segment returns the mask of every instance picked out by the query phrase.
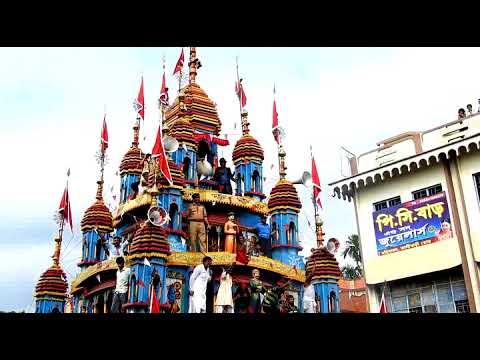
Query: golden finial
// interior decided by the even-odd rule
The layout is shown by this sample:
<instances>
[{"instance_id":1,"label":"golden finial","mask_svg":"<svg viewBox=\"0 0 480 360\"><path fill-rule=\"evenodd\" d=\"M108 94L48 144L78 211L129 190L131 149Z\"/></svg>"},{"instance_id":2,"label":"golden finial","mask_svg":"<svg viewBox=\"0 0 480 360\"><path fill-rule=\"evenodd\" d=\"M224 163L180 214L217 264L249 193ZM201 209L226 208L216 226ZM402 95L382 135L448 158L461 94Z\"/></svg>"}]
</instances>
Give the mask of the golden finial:
<instances>
[{"instance_id":1,"label":"golden finial","mask_svg":"<svg viewBox=\"0 0 480 360\"><path fill-rule=\"evenodd\" d=\"M279 171L280 179L285 179L286 175L286 170L287 168L285 162L286 153L284 149L282 143L279 147L279 153L278 151L279 161Z\"/></svg>"},{"instance_id":2,"label":"golden finial","mask_svg":"<svg viewBox=\"0 0 480 360\"><path fill-rule=\"evenodd\" d=\"M190 47L190 51L189 72L189 77L190 83L195 83L197 73L197 69L201 67L201 64L196 55L196 47Z\"/></svg>"},{"instance_id":3,"label":"golden finial","mask_svg":"<svg viewBox=\"0 0 480 360\"><path fill-rule=\"evenodd\" d=\"M323 223L322 219L320 218L318 214L317 214L315 219L316 227L316 232L317 248L321 248L323 245L323 237L325 234L322 229Z\"/></svg>"},{"instance_id":4,"label":"golden finial","mask_svg":"<svg viewBox=\"0 0 480 360\"><path fill-rule=\"evenodd\" d=\"M55 248L53 258L53 262L55 266L59 266L60 257L61 245L61 238L59 237L57 238L55 238Z\"/></svg>"},{"instance_id":5,"label":"golden finial","mask_svg":"<svg viewBox=\"0 0 480 360\"><path fill-rule=\"evenodd\" d=\"M243 135L247 135L249 132L248 113L247 111L243 111L241 114L241 118L242 132Z\"/></svg>"},{"instance_id":6,"label":"golden finial","mask_svg":"<svg viewBox=\"0 0 480 360\"><path fill-rule=\"evenodd\" d=\"M139 143L139 119L137 119L137 121L133 128L134 132L134 139L132 143L133 148L134 147L138 147Z\"/></svg>"},{"instance_id":7,"label":"golden finial","mask_svg":"<svg viewBox=\"0 0 480 360\"><path fill-rule=\"evenodd\" d=\"M150 195L151 193L152 199L151 206L153 207L157 207L157 195L159 194L159 190L157 186L156 181L155 182L153 186L150 190Z\"/></svg>"}]
</instances>

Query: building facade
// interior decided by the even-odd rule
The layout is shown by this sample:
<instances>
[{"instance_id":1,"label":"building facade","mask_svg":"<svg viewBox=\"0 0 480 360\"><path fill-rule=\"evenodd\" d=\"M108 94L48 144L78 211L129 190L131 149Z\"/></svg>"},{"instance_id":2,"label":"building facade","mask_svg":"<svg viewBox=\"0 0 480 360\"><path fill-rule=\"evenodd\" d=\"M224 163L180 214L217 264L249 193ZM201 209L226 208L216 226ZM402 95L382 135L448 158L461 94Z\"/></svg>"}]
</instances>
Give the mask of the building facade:
<instances>
[{"instance_id":1,"label":"building facade","mask_svg":"<svg viewBox=\"0 0 480 360\"><path fill-rule=\"evenodd\" d=\"M329 184L338 198L353 202L361 245L361 249L370 312L378 312L381 296L384 291L388 312L478 312L480 308L479 264L480 258L480 196L480 114L479 113L421 132L408 132L378 143L376 149L350 159L351 176Z\"/></svg>"},{"instance_id":2,"label":"building facade","mask_svg":"<svg viewBox=\"0 0 480 360\"><path fill-rule=\"evenodd\" d=\"M366 286L364 278L349 280L341 278L338 282L340 296L339 300L340 310L343 313L364 313L368 312L368 303Z\"/></svg>"}]
</instances>

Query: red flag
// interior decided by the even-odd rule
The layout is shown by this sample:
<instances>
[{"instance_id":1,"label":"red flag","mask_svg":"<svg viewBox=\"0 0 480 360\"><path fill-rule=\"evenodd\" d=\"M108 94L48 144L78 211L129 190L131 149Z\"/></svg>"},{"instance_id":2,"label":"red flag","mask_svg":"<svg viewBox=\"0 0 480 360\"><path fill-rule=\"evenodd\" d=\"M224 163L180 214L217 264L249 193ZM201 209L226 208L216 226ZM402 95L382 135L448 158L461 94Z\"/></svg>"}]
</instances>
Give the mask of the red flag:
<instances>
[{"instance_id":1,"label":"red flag","mask_svg":"<svg viewBox=\"0 0 480 360\"><path fill-rule=\"evenodd\" d=\"M145 286L144 282L140 279L141 280L138 280L137 284L139 285L137 286L145 287Z\"/></svg>"},{"instance_id":2,"label":"red flag","mask_svg":"<svg viewBox=\"0 0 480 360\"><path fill-rule=\"evenodd\" d=\"M274 97L273 107L272 120L272 131L274 138L278 145L279 144L280 144L279 134L278 123L278 115L276 107L276 101ZM275 87L274 89L274 95L275 93Z\"/></svg>"},{"instance_id":3,"label":"red flag","mask_svg":"<svg viewBox=\"0 0 480 360\"><path fill-rule=\"evenodd\" d=\"M101 146L102 152L105 152L108 147L108 133L106 121L106 115L104 115L103 126L103 127L101 135Z\"/></svg>"},{"instance_id":4,"label":"red flag","mask_svg":"<svg viewBox=\"0 0 480 360\"><path fill-rule=\"evenodd\" d=\"M182 70L184 62L184 52L183 48L182 48L180 56L176 64L173 74L174 75Z\"/></svg>"},{"instance_id":5,"label":"red flag","mask_svg":"<svg viewBox=\"0 0 480 360\"><path fill-rule=\"evenodd\" d=\"M384 298L384 293L383 291L380 305L380 308L379 313L386 313L388 312L386 307L385 296Z\"/></svg>"},{"instance_id":6,"label":"red flag","mask_svg":"<svg viewBox=\"0 0 480 360\"><path fill-rule=\"evenodd\" d=\"M239 98L241 105L241 106L243 109L246 105L247 98L246 97L242 83L241 83L242 80L239 82L236 82L235 88L238 99Z\"/></svg>"},{"instance_id":7,"label":"red flag","mask_svg":"<svg viewBox=\"0 0 480 360\"><path fill-rule=\"evenodd\" d=\"M134 105L136 111L140 116L142 119L143 121L144 119L144 90L143 75L141 79L141 84L137 99L135 100Z\"/></svg>"},{"instance_id":8,"label":"red flag","mask_svg":"<svg viewBox=\"0 0 480 360\"><path fill-rule=\"evenodd\" d=\"M273 114L272 119L273 117L272 124L272 130L273 130L278 127L278 115L276 107L276 102L274 98L273 107Z\"/></svg>"},{"instance_id":9,"label":"red flag","mask_svg":"<svg viewBox=\"0 0 480 360\"><path fill-rule=\"evenodd\" d=\"M156 293L152 287L150 302L150 313L160 313L160 307L158 299Z\"/></svg>"},{"instance_id":10,"label":"red flag","mask_svg":"<svg viewBox=\"0 0 480 360\"><path fill-rule=\"evenodd\" d=\"M71 210L68 192L68 186L67 186L64 191L59 207L59 212L63 212L63 220L67 222L70 226L70 228L73 234L73 230L72 219Z\"/></svg>"},{"instance_id":11,"label":"red flag","mask_svg":"<svg viewBox=\"0 0 480 360\"><path fill-rule=\"evenodd\" d=\"M166 86L165 73L163 73L161 90L160 93L160 101L162 105L164 105L168 106L169 102L168 92L168 88Z\"/></svg>"},{"instance_id":12,"label":"red flag","mask_svg":"<svg viewBox=\"0 0 480 360\"><path fill-rule=\"evenodd\" d=\"M152 157L157 157L158 155L158 162L160 169L161 172L165 177L170 184L171 185L173 185L173 182L169 167L167 158L164 150L160 127L158 129L156 141L154 147L152 151Z\"/></svg>"},{"instance_id":13,"label":"red flag","mask_svg":"<svg viewBox=\"0 0 480 360\"><path fill-rule=\"evenodd\" d=\"M316 166L315 160L312 154L312 168L311 172L312 174L313 192L314 196L314 200L322 209L322 205L320 199L320 192L321 190L319 177Z\"/></svg>"}]
</instances>

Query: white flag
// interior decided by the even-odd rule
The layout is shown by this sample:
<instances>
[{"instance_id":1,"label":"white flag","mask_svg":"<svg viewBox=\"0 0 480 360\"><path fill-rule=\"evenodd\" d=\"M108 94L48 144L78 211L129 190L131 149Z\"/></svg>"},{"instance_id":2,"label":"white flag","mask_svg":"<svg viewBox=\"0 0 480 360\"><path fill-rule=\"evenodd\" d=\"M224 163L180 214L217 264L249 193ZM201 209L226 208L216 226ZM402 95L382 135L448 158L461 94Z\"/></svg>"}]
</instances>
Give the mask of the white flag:
<instances>
[{"instance_id":1,"label":"white flag","mask_svg":"<svg viewBox=\"0 0 480 360\"><path fill-rule=\"evenodd\" d=\"M145 265L150 267L151 265L147 258L145 256L144 261L144 263Z\"/></svg>"},{"instance_id":2,"label":"white flag","mask_svg":"<svg viewBox=\"0 0 480 360\"><path fill-rule=\"evenodd\" d=\"M99 273L96 277L99 283L101 283L100 276L100 275Z\"/></svg>"}]
</instances>

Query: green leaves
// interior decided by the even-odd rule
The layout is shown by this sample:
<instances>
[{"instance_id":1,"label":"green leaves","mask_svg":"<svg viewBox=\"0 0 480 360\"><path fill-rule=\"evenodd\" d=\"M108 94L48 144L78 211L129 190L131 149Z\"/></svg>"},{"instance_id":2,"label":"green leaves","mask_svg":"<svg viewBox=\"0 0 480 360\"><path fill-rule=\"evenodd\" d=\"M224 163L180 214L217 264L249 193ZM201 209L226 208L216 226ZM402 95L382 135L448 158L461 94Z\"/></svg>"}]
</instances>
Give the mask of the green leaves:
<instances>
[{"instance_id":1,"label":"green leaves","mask_svg":"<svg viewBox=\"0 0 480 360\"><path fill-rule=\"evenodd\" d=\"M363 273L362 272L362 262L360 250L360 243L359 236L355 234L351 234L348 238L345 249L343 250L342 255L345 259L347 256L354 260L356 266L347 265L342 268L342 272L345 279L354 279L362 277Z\"/></svg>"}]
</instances>

